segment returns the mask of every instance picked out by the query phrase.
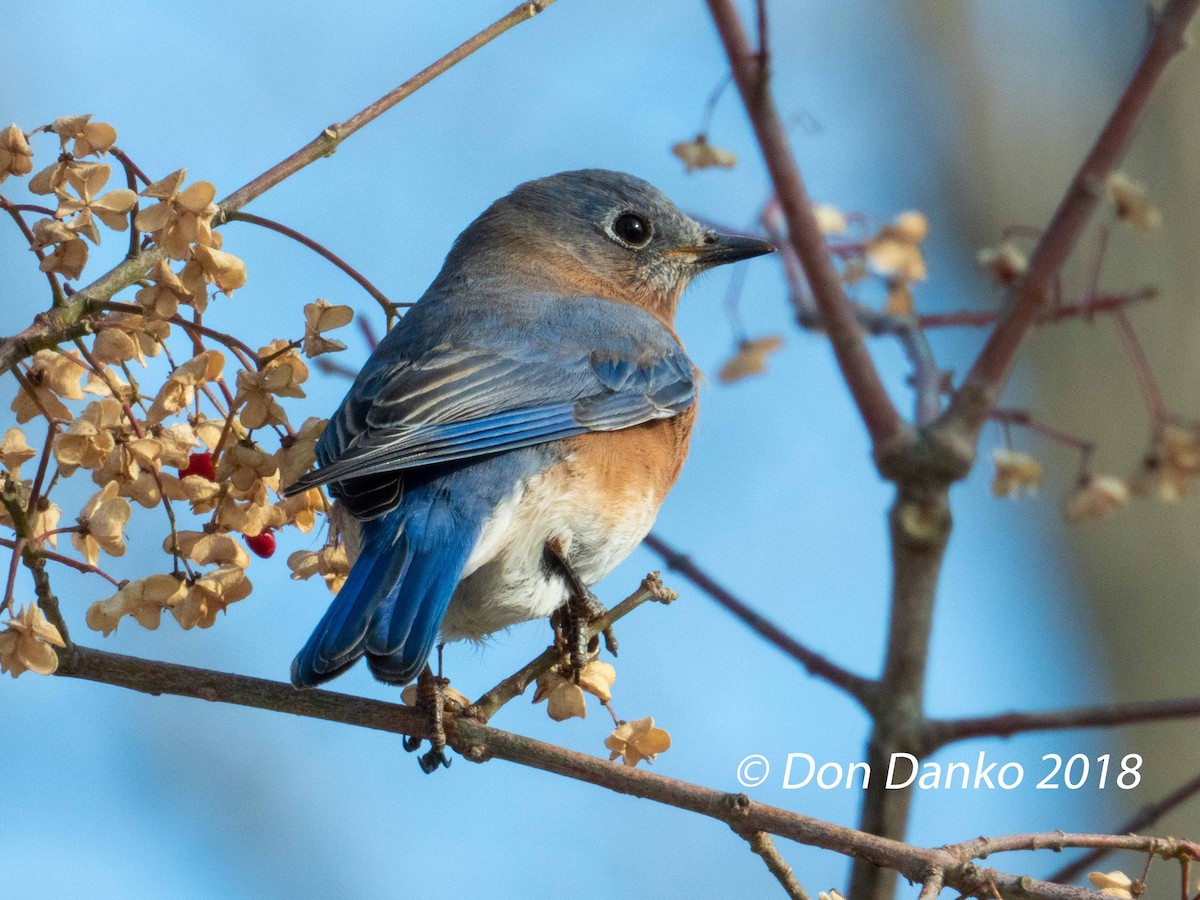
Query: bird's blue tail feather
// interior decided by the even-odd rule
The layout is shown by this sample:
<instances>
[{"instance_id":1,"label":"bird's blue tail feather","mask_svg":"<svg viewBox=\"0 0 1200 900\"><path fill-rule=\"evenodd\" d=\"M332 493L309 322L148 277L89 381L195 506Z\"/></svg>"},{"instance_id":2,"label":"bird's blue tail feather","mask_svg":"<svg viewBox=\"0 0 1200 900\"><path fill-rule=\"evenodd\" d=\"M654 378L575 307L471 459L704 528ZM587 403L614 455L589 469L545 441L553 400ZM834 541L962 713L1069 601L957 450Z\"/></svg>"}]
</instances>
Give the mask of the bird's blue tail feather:
<instances>
[{"instance_id":1,"label":"bird's blue tail feather","mask_svg":"<svg viewBox=\"0 0 1200 900\"><path fill-rule=\"evenodd\" d=\"M364 654L376 678L401 685L418 675L435 642L448 605L479 534L482 522L466 520L436 491L432 498L410 495L402 505L381 518L364 523L360 553L341 591L292 665L292 682L298 687L313 687L338 675Z\"/></svg>"}]
</instances>

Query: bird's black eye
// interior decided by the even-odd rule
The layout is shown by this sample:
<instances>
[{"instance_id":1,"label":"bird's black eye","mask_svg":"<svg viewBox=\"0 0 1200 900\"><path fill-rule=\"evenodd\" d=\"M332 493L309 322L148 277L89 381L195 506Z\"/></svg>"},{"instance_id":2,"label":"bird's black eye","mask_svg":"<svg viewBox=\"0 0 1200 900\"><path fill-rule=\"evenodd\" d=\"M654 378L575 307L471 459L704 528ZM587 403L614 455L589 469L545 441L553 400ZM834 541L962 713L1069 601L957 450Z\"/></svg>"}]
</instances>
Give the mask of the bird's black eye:
<instances>
[{"instance_id":1,"label":"bird's black eye","mask_svg":"<svg viewBox=\"0 0 1200 900\"><path fill-rule=\"evenodd\" d=\"M649 223L640 216L633 213L623 213L615 219L612 226L613 232L618 239L630 246L637 248L643 246L651 239L651 229Z\"/></svg>"}]
</instances>

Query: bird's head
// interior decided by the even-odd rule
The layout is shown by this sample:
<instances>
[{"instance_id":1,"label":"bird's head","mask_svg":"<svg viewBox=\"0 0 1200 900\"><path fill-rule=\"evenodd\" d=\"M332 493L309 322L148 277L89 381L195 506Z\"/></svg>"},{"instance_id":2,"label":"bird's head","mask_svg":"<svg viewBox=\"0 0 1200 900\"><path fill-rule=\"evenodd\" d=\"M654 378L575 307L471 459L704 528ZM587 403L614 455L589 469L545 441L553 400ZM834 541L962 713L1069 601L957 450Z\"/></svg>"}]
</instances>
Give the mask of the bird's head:
<instances>
[{"instance_id":1,"label":"bird's head","mask_svg":"<svg viewBox=\"0 0 1200 900\"><path fill-rule=\"evenodd\" d=\"M458 239L444 269L470 276L508 276L569 295L597 296L641 305L669 323L683 289L696 275L713 267L772 252L771 244L753 237L718 233L682 213L663 193L646 181L624 173L595 169L566 172L525 183L493 204Z\"/></svg>"}]
</instances>

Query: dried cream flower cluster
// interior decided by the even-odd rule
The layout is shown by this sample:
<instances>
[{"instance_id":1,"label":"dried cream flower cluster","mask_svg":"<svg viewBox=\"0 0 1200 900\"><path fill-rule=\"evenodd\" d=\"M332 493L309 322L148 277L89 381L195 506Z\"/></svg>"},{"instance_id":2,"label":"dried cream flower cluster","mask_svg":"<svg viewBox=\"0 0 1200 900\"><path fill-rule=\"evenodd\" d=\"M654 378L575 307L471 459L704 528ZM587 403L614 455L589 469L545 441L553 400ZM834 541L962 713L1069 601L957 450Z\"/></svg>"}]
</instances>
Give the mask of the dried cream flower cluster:
<instances>
[{"instance_id":1,"label":"dried cream flower cluster","mask_svg":"<svg viewBox=\"0 0 1200 900\"><path fill-rule=\"evenodd\" d=\"M95 315L87 337L33 354L15 369L20 387L10 407L19 425L0 436L0 526L12 532L7 544L109 580L112 590L85 612L87 625L107 636L127 617L146 628L157 628L168 611L183 629L212 627L220 613L251 594L250 555L270 556L281 528L312 533L328 505L320 489L282 501L276 492L310 468L325 421L312 417L294 429L283 402L303 397L309 358L346 348L326 333L351 322L352 309L317 299L283 326L292 333L255 350L201 320L215 294L231 295L247 282L244 262L222 249L214 184L188 180L183 168L151 183L116 145L117 130L88 116L70 116L28 135L15 124L0 132L0 181L34 172L32 140L39 132L56 137L55 160L24 183L31 194L54 198L54 213L29 225L30 242L60 301L69 293L61 281L80 278L88 261L88 245L99 245L105 230L136 231L141 240L161 248L164 256L131 291ZM12 674L53 672L66 637L49 609L29 602L18 610L11 589L0 605L9 617L0 627L0 668ZM168 559L165 571L127 581L107 569L126 553L132 529L152 529ZM295 578L318 574L336 591L349 568L345 549L333 533L327 546L289 558ZM61 484L87 474L96 487L82 506L65 514L53 497ZM111 187L113 168L104 158L119 161L124 179L143 188Z\"/></svg>"}]
</instances>

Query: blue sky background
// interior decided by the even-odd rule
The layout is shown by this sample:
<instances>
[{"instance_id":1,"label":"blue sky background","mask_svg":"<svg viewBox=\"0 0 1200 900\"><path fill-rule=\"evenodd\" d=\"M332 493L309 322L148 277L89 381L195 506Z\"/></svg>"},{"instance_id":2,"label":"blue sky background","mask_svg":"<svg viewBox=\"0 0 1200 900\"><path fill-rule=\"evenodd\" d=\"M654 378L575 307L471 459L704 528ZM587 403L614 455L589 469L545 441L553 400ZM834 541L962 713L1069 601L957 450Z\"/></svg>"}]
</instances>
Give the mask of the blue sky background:
<instances>
[{"instance_id":1,"label":"blue sky background","mask_svg":"<svg viewBox=\"0 0 1200 900\"><path fill-rule=\"evenodd\" d=\"M721 824L497 761L423 777L396 737L245 709L31 676L0 685L0 754L10 762L0 811L8 825L0 853L6 895L116 898L508 896L768 896L776 889L762 864ZM726 70L713 26L696 3L561 0L249 207L308 233L354 263L396 300L418 298L456 234L493 199L525 179L588 165L627 170L655 182L686 210L732 224L747 223L765 198L767 181L733 93L717 109L711 139L741 156L737 170L686 175L668 147L695 134L705 99ZM0 39L7 74L0 92L0 119L31 128L56 116L90 111L119 128L119 142L154 178L183 165L225 194L409 76L507 9L508 1L464 4L363 3L337 10L311 2L95 5L69 1L7 9ZM708 276L687 295L678 328L695 360L713 377L705 389L692 457L657 527L748 602L842 664L874 674L882 654L888 572L884 517L891 491L874 476L864 434L822 339L792 330L777 261L750 262L741 312L750 332L787 334L769 376L725 388L714 378L732 343L722 304L728 274ZM971 179L955 167L960 118L952 83L898 3L772 3L776 83L781 108L819 121L820 131L793 134L814 197L885 218L905 208L925 210L934 225L927 247L933 281L917 294L923 309L950 309L983 294L956 201ZM1106 687L1059 543L1055 495L1074 471L1061 457L1046 498L1014 505L989 499L986 466L954 490L956 519L934 636L929 703L934 715L964 714L1102 700ZM845 763L860 759L867 720L843 696L806 675L680 579L667 579L683 596L672 608L649 607L622 623L615 706L626 719L652 714L674 737L656 772L734 791L736 763L751 752L779 761L791 750ZM287 553L319 542L289 535L274 559L251 564L256 593L207 631L142 630L129 621L109 640L86 631L82 613L105 585L56 573L68 620L81 644L279 679L330 598L321 585L288 580ZM1114 94L1141 38L1140 11L1121 2L1088 5L1093 40L1111 48L1105 59L1088 59L1076 15L1030 1L1001 17L981 3L966 21L999 85L1026 91L1032 57L1091 116ZM248 261L249 283L208 317L255 345L302 328L301 307L317 297L353 305L379 324L375 305L333 267L276 235L233 223L225 247ZM935 792L917 797L911 839L934 845L997 832L1112 828L1120 814L1113 792L1037 793L1030 784L1010 793ZM550 632L539 622L497 636L487 648L450 647L446 667L457 688L475 696L539 651ZM1038 772L1042 753L1126 752L1116 739L1073 733L958 745L939 759L972 759L980 749ZM494 724L596 754L610 728L602 708L563 725L518 700ZM45 307L44 284L10 232L0 242L7 332ZM776 778L754 798L852 825L858 800L850 791L781 791ZM164 566L158 517L138 512L129 555L111 568L126 576ZM849 866L833 855L784 844L782 850L812 892L842 883ZM347 385L315 373L292 415L329 414ZM657 559L639 550L600 587L603 600L623 598ZM961 367L979 335L938 335L942 363ZM893 346L877 347L889 384L907 401L903 360ZM342 691L395 698L358 669L335 684ZM109 236L90 273L123 252L121 238ZM1011 396L1028 401L1033 388L1018 378ZM1061 862L1051 857L1028 863L1036 875ZM53 157L47 141L38 142L38 169ZM355 335L346 363L365 354ZM58 501L88 496L83 484Z\"/></svg>"}]
</instances>

